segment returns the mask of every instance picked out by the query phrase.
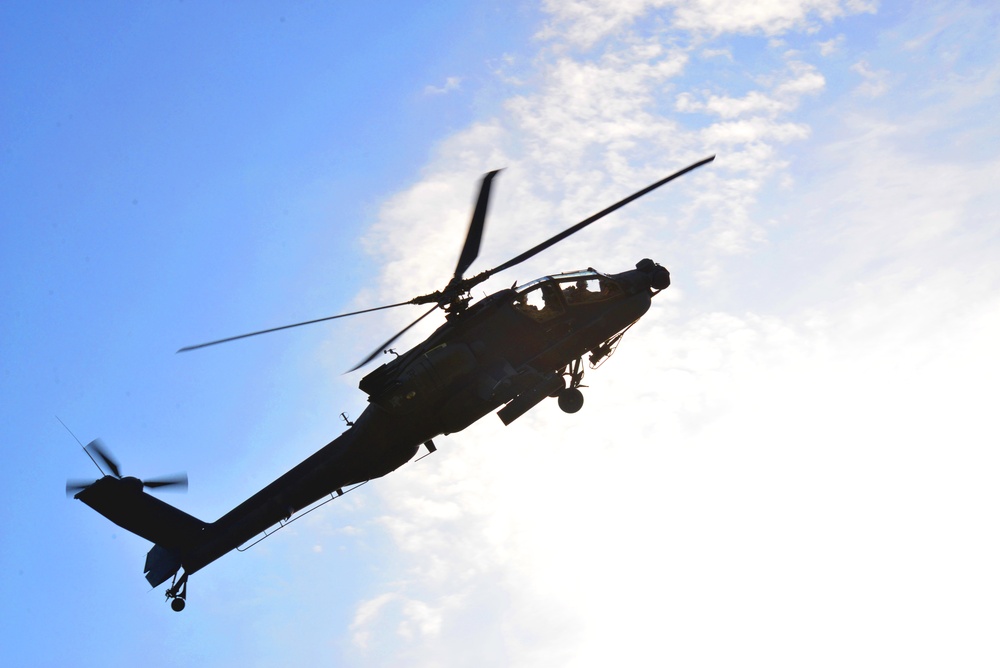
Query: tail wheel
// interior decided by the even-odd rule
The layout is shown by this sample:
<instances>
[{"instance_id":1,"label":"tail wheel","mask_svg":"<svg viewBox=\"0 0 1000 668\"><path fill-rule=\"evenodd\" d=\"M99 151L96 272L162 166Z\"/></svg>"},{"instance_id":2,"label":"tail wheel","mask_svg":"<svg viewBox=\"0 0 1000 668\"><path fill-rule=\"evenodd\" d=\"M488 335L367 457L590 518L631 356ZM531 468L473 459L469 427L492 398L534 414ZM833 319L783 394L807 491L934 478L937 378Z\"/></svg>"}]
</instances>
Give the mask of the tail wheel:
<instances>
[{"instance_id":1,"label":"tail wheel","mask_svg":"<svg viewBox=\"0 0 1000 668\"><path fill-rule=\"evenodd\" d=\"M179 612L183 611L186 605L186 587L189 574L185 573L166 590L165 594L170 603L172 610Z\"/></svg>"},{"instance_id":2,"label":"tail wheel","mask_svg":"<svg viewBox=\"0 0 1000 668\"><path fill-rule=\"evenodd\" d=\"M576 413L582 408L584 401L583 393L579 389L574 387L564 389L558 393L558 405L563 412L570 413Z\"/></svg>"}]
</instances>

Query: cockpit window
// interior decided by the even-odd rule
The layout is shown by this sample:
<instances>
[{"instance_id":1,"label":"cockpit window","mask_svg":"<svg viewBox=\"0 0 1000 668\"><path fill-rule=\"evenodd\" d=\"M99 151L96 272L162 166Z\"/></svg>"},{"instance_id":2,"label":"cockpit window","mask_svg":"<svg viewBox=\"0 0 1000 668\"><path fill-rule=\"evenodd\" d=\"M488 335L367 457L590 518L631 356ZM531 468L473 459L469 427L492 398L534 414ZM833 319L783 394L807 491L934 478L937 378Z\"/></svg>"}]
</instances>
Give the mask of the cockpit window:
<instances>
[{"instance_id":1,"label":"cockpit window","mask_svg":"<svg viewBox=\"0 0 1000 668\"><path fill-rule=\"evenodd\" d=\"M559 293L558 287L553 282L542 282L515 296L514 305L516 309L539 321L544 321L564 313L564 308Z\"/></svg>"},{"instance_id":2,"label":"cockpit window","mask_svg":"<svg viewBox=\"0 0 1000 668\"><path fill-rule=\"evenodd\" d=\"M611 278L592 270L587 270L542 277L517 289L517 295L514 301L515 308L539 321L543 321L564 313L566 308L572 308L576 305L604 300L621 293L621 287Z\"/></svg>"},{"instance_id":3,"label":"cockpit window","mask_svg":"<svg viewBox=\"0 0 1000 668\"><path fill-rule=\"evenodd\" d=\"M599 277L581 277L574 280L565 280L560 282L562 293L567 304L571 306L577 304L601 301L621 291L618 285L609 280Z\"/></svg>"}]
</instances>

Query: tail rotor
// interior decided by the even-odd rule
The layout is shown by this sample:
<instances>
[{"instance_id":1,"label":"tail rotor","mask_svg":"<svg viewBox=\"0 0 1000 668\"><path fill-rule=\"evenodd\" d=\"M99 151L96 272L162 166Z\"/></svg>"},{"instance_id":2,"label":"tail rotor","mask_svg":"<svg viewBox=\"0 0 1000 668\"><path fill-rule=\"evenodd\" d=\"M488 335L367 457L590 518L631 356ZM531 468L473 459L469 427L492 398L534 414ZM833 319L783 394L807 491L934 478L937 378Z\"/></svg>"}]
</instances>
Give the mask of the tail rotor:
<instances>
[{"instance_id":1,"label":"tail rotor","mask_svg":"<svg viewBox=\"0 0 1000 668\"><path fill-rule=\"evenodd\" d=\"M169 489L175 491L186 491L188 484L188 479L186 473L179 473L142 480L134 478L123 477L120 465L100 439L95 439L84 447L85 451L101 473L103 477L97 481L68 480L66 486L67 496L75 497L103 479L110 478L121 481L133 480L139 483L142 488L157 489Z\"/></svg>"}]
</instances>

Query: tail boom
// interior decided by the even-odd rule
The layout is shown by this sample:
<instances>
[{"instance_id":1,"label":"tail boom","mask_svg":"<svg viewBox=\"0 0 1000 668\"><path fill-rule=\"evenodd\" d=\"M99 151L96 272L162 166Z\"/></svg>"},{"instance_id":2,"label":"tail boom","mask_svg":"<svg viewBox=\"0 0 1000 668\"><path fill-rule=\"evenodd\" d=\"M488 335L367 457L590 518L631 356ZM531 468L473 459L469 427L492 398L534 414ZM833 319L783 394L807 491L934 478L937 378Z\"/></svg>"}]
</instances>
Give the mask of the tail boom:
<instances>
[{"instance_id":1,"label":"tail boom","mask_svg":"<svg viewBox=\"0 0 1000 668\"><path fill-rule=\"evenodd\" d=\"M146 493L143 489L142 482L135 478L116 478L112 476L105 476L75 495L76 499L80 500L117 525L155 544L147 556L144 572L149 583L154 587L160 585L180 569L182 555L190 550L201 540L203 532L208 524Z\"/></svg>"}]
</instances>

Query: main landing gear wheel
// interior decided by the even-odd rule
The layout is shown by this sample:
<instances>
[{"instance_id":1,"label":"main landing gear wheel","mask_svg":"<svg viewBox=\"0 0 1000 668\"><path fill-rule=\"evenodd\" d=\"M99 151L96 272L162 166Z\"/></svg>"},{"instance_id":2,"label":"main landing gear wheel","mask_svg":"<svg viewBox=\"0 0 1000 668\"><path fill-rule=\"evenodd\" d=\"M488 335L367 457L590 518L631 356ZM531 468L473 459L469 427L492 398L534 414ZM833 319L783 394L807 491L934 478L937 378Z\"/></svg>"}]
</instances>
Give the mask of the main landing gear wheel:
<instances>
[{"instance_id":1,"label":"main landing gear wheel","mask_svg":"<svg viewBox=\"0 0 1000 668\"><path fill-rule=\"evenodd\" d=\"M171 608L176 612L182 612L186 605L186 588L188 576L186 573L166 591L166 596L170 603Z\"/></svg>"},{"instance_id":2,"label":"main landing gear wheel","mask_svg":"<svg viewBox=\"0 0 1000 668\"><path fill-rule=\"evenodd\" d=\"M584 401L583 393L577 387L570 387L559 392L557 400L561 410L567 413L576 413L582 408Z\"/></svg>"}]
</instances>

